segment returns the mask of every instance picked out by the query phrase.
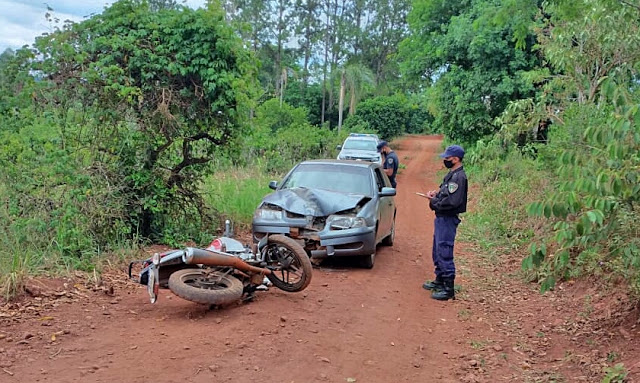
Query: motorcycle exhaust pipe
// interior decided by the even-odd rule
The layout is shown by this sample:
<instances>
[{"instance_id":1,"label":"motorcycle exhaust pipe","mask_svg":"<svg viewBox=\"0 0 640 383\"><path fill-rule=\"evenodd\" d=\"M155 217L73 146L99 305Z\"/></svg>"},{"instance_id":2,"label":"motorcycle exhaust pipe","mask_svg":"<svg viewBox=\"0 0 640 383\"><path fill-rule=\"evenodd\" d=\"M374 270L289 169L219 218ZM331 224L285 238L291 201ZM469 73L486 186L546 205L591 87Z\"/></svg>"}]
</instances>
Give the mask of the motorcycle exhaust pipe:
<instances>
[{"instance_id":1,"label":"motorcycle exhaust pipe","mask_svg":"<svg viewBox=\"0 0 640 383\"><path fill-rule=\"evenodd\" d=\"M187 264L201 264L209 266L223 266L232 267L242 271L261 274L262 275L270 275L272 272L268 269L253 266L248 264L241 259L230 255L224 255L206 250L195 248L187 247L185 252L183 255L183 262Z\"/></svg>"}]
</instances>

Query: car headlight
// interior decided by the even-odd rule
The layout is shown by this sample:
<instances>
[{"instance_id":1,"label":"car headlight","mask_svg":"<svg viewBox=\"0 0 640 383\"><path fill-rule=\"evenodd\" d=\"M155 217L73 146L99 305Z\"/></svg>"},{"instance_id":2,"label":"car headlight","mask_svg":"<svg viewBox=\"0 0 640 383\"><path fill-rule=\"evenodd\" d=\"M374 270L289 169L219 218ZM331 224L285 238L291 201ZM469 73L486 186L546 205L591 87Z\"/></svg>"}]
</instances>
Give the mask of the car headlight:
<instances>
[{"instance_id":1,"label":"car headlight","mask_svg":"<svg viewBox=\"0 0 640 383\"><path fill-rule=\"evenodd\" d=\"M257 209L255 213L254 214L254 218L265 220L281 220L283 217L283 211L281 210L261 209Z\"/></svg>"},{"instance_id":2,"label":"car headlight","mask_svg":"<svg viewBox=\"0 0 640 383\"><path fill-rule=\"evenodd\" d=\"M327 221L327 225L332 229L342 230L346 229L362 227L366 226L366 222L364 218L360 217L349 217L333 215L328 217Z\"/></svg>"}]
</instances>

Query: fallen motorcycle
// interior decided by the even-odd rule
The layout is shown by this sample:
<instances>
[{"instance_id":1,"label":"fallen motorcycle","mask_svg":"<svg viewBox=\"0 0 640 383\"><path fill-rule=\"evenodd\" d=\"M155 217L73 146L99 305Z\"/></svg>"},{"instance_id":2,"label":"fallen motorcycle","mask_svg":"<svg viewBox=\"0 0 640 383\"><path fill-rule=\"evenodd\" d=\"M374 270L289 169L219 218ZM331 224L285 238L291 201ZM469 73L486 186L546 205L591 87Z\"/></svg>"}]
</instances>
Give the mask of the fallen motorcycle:
<instances>
[{"instance_id":1,"label":"fallen motorcycle","mask_svg":"<svg viewBox=\"0 0 640 383\"><path fill-rule=\"evenodd\" d=\"M309 285L312 275L312 265L306 253L300 244L293 239L282 235L265 236L257 245L249 247L230 237L221 237L216 239L205 249L190 247L158 253L145 260L131 262L129 266L129 278L147 287L151 303L157 302L159 288L168 288L179 297L193 302L212 305L224 305L237 301L241 298L252 299L256 290L264 289L267 280L275 286L287 292L297 292L303 290ZM142 264L142 269L137 277L132 276L132 270L136 264Z\"/></svg>"}]
</instances>

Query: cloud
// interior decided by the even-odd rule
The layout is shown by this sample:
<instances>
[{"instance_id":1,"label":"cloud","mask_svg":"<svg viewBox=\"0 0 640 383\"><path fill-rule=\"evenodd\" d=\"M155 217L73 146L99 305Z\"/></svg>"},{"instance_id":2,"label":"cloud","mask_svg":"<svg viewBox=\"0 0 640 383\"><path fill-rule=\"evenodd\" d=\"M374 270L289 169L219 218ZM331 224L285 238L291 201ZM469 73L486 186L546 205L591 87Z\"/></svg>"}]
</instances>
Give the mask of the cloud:
<instances>
[{"instance_id":1,"label":"cloud","mask_svg":"<svg viewBox=\"0 0 640 383\"><path fill-rule=\"evenodd\" d=\"M36 37L44 33L53 31L55 24L48 22L45 18L48 6L54 10L50 14L62 23L66 20L71 20L75 22L80 22L92 14L101 13L106 7L115 1L96 0L0 0L0 37L0 54L7 48L16 49L33 43ZM207 2L204 0L187 0L184 4L192 8L197 8L202 6Z\"/></svg>"}]
</instances>

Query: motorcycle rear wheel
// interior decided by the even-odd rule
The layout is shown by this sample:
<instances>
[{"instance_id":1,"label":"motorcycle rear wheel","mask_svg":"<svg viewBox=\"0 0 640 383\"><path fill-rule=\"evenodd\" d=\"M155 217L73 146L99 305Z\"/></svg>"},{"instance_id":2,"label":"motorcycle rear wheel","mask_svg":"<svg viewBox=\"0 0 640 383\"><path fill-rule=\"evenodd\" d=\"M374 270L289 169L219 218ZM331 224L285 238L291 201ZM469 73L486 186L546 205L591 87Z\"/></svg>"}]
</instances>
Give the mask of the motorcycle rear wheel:
<instances>
[{"instance_id":1,"label":"motorcycle rear wheel","mask_svg":"<svg viewBox=\"0 0 640 383\"><path fill-rule=\"evenodd\" d=\"M242 297L244 287L242 282L233 276L219 272L202 269L183 269L172 273L169 279L169 289L178 296L186 300L198 303L217 305L223 305L235 302Z\"/></svg>"},{"instance_id":2,"label":"motorcycle rear wheel","mask_svg":"<svg viewBox=\"0 0 640 383\"><path fill-rule=\"evenodd\" d=\"M312 266L309 258L303 247L297 242L291 238L281 235L273 235L269 237L267 247L262 251L266 251L265 260L273 273L266 276L275 286L282 290L289 292L296 292L304 290L311 283L312 271Z\"/></svg>"}]
</instances>

